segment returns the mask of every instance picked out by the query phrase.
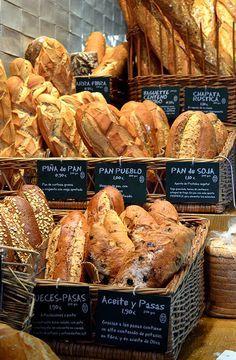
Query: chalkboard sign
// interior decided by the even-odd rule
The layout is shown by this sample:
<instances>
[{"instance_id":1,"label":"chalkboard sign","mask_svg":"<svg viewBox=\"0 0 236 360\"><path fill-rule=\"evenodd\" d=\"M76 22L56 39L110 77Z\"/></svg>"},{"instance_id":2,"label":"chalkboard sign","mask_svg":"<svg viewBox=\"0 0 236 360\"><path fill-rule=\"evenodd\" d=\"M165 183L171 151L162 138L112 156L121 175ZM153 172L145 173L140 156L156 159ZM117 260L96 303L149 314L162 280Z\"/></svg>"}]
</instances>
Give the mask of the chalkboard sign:
<instances>
[{"instance_id":1,"label":"chalkboard sign","mask_svg":"<svg viewBox=\"0 0 236 360\"><path fill-rule=\"evenodd\" d=\"M192 162L177 162L168 162L166 166L166 196L169 201L173 203L217 203L219 200L219 163L209 162L202 162L198 163Z\"/></svg>"},{"instance_id":2,"label":"chalkboard sign","mask_svg":"<svg viewBox=\"0 0 236 360\"><path fill-rule=\"evenodd\" d=\"M166 353L168 341L168 332L170 308L170 297L165 297L154 295L133 294L133 292L128 293L113 291L101 291L98 292L98 302L96 312L96 341L102 344L146 350Z\"/></svg>"},{"instance_id":3,"label":"chalkboard sign","mask_svg":"<svg viewBox=\"0 0 236 360\"><path fill-rule=\"evenodd\" d=\"M68 160L37 160L38 181L38 185L44 192L48 200L86 200L87 188L87 165L86 161Z\"/></svg>"},{"instance_id":4,"label":"chalkboard sign","mask_svg":"<svg viewBox=\"0 0 236 360\"><path fill-rule=\"evenodd\" d=\"M49 285L51 286L38 286L34 289L35 297L35 302L34 315L32 321L32 328L31 333L40 338L50 338L67 340L68 339L89 339L91 335L90 298L89 293L89 287L81 286L69 286L59 285L58 287Z\"/></svg>"},{"instance_id":5,"label":"chalkboard sign","mask_svg":"<svg viewBox=\"0 0 236 360\"><path fill-rule=\"evenodd\" d=\"M187 87L185 90L185 96L184 107L185 111L190 110L197 110L202 111L206 113L212 112L216 114L221 121L226 121L227 117L228 99L228 91L226 87L222 88L197 87L195 88Z\"/></svg>"},{"instance_id":6,"label":"chalkboard sign","mask_svg":"<svg viewBox=\"0 0 236 360\"><path fill-rule=\"evenodd\" d=\"M117 188L123 195L125 203L133 204L142 204L146 202L146 164L130 163L126 162L121 164L117 163L100 163L95 166L95 190L96 192L102 189L106 186L111 185Z\"/></svg>"},{"instance_id":7,"label":"chalkboard sign","mask_svg":"<svg viewBox=\"0 0 236 360\"><path fill-rule=\"evenodd\" d=\"M79 76L81 77L76 77L76 92L88 91L93 92L98 92L102 93L108 103L110 102L110 77L85 77Z\"/></svg>"},{"instance_id":8,"label":"chalkboard sign","mask_svg":"<svg viewBox=\"0 0 236 360\"><path fill-rule=\"evenodd\" d=\"M164 86L156 87L158 86L154 87L146 87L142 88L142 100L150 100L152 101L161 107L162 107L166 114L168 118L168 119L172 120L174 119L179 115L180 111L180 88L177 86Z\"/></svg>"}]
</instances>

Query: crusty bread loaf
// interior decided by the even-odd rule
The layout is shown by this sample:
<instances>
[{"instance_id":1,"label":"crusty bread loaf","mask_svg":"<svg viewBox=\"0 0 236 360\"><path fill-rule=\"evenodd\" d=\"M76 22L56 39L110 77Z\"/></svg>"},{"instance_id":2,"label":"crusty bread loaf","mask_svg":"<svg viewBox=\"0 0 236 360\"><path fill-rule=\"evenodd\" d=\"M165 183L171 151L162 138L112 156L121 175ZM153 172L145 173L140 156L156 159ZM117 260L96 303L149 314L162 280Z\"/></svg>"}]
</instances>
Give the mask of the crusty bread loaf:
<instances>
[{"instance_id":1,"label":"crusty bread loaf","mask_svg":"<svg viewBox=\"0 0 236 360\"><path fill-rule=\"evenodd\" d=\"M161 153L166 146L170 128L169 125L167 117L163 109L152 101L148 100L143 100L143 104L151 114L155 133L156 142L156 146L154 149L154 156L156 156Z\"/></svg>"},{"instance_id":2,"label":"crusty bread loaf","mask_svg":"<svg viewBox=\"0 0 236 360\"><path fill-rule=\"evenodd\" d=\"M112 283L119 270L123 265L126 257L131 255L134 251L134 246L127 234L127 228L122 222L117 213L113 210L108 210L104 216L103 223L96 222L91 226L90 230L89 251L88 258L97 268L99 272L100 278L103 282L107 282Z\"/></svg>"},{"instance_id":3,"label":"crusty bread loaf","mask_svg":"<svg viewBox=\"0 0 236 360\"><path fill-rule=\"evenodd\" d=\"M149 214L153 217L158 225L162 225L164 222L164 224L168 221L174 222L177 223L179 222L179 218L178 213L175 207L168 201L164 200L156 199L150 206L148 210Z\"/></svg>"},{"instance_id":4,"label":"crusty bread loaf","mask_svg":"<svg viewBox=\"0 0 236 360\"><path fill-rule=\"evenodd\" d=\"M29 45L27 49L25 54L25 58L31 62L34 68L35 73L43 76L46 81L51 81L52 83L57 89L61 95L68 94L72 94L72 83L73 78L72 74L70 61L70 57L63 45L55 39L43 36L32 41Z\"/></svg>"},{"instance_id":5,"label":"crusty bread loaf","mask_svg":"<svg viewBox=\"0 0 236 360\"><path fill-rule=\"evenodd\" d=\"M87 52L96 52L97 54L98 64L100 64L105 54L106 45L106 41L105 38L101 32L91 32L87 39L85 43L85 47L84 51Z\"/></svg>"},{"instance_id":6,"label":"crusty bread loaf","mask_svg":"<svg viewBox=\"0 0 236 360\"><path fill-rule=\"evenodd\" d=\"M130 127L125 127L119 122L119 118L116 112L111 109L112 108L103 103L95 101L95 102L82 106L77 110L76 117L77 128L85 144L92 154L102 157L111 156L109 157L124 156L139 157L147 156L147 154L143 148L143 145L139 138L132 136L136 132L132 124L126 124Z\"/></svg>"},{"instance_id":7,"label":"crusty bread loaf","mask_svg":"<svg viewBox=\"0 0 236 360\"><path fill-rule=\"evenodd\" d=\"M81 281L82 273L81 263L86 259L88 242L88 227L86 219L81 211L73 211L63 217L54 229L50 236L48 245L46 258L47 259L45 279L61 279L67 281L77 282Z\"/></svg>"},{"instance_id":8,"label":"crusty bread loaf","mask_svg":"<svg viewBox=\"0 0 236 360\"><path fill-rule=\"evenodd\" d=\"M38 97L42 94L48 94L58 98L60 95L58 91L53 85L50 81L45 81L45 80L42 76L33 74L31 75L30 75L26 83L27 87L30 89L31 93L32 101L35 108L38 104Z\"/></svg>"},{"instance_id":9,"label":"crusty bread loaf","mask_svg":"<svg viewBox=\"0 0 236 360\"><path fill-rule=\"evenodd\" d=\"M15 109L19 109L27 112L30 114L35 114L35 106L33 105L31 92L30 90L20 77L16 76L12 76L7 79L7 84L11 98L12 106Z\"/></svg>"},{"instance_id":10,"label":"crusty bread loaf","mask_svg":"<svg viewBox=\"0 0 236 360\"><path fill-rule=\"evenodd\" d=\"M15 155L15 132L14 127L11 120L11 102L9 92L7 85L7 79L4 67L2 62L0 59L0 117L0 156L5 157L10 157Z\"/></svg>"},{"instance_id":11,"label":"crusty bread loaf","mask_svg":"<svg viewBox=\"0 0 236 360\"><path fill-rule=\"evenodd\" d=\"M2 359L9 360L24 360L28 359L41 360L60 360L56 355L46 343L39 339L25 332L16 330L5 324L1 323L0 326L0 339L1 337L0 346L0 351Z\"/></svg>"},{"instance_id":12,"label":"crusty bread loaf","mask_svg":"<svg viewBox=\"0 0 236 360\"><path fill-rule=\"evenodd\" d=\"M89 226L95 223L99 223L103 224L106 213L110 210L115 210L119 216L124 210L124 201L121 192L114 187L110 186L107 186L94 195L88 203L86 215Z\"/></svg>"},{"instance_id":13,"label":"crusty bread loaf","mask_svg":"<svg viewBox=\"0 0 236 360\"><path fill-rule=\"evenodd\" d=\"M194 157L199 158L213 158L217 155L217 151L216 136L214 128L212 124L209 120L206 114L199 111L194 112L190 111L187 111L178 116L171 127L168 139L165 156L167 157L180 158L190 158Z\"/></svg>"},{"instance_id":14,"label":"crusty bread loaf","mask_svg":"<svg viewBox=\"0 0 236 360\"><path fill-rule=\"evenodd\" d=\"M128 42L124 42L114 47L112 52L104 56L101 62L98 66L98 67L93 70L92 73L93 76L104 76L121 77L122 75L125 71L127 66L128 54Z\"/></svg>"},{"instance_id":15,"label":"crusty bread loaf","mask_svg":"<svg viewBox=\"0 0 236 360\"><path fill-rule=\"evenodd\" d=\"M18 76L24 83L28 79L30 75L34 73L33 67L31 63L27 60L22 58L16 58L11 62L9 66L10 68L10 75L13 76Z\"/></svg>"},{"instance_id":16,"label":"crusty bread loaf","mask_svg":"<svg viewBox=\"0 0 236 360\"><path fill-rule=\"evenodd\" d=\"M226 127L217 116L217 115L213 113L210 113L206 114L208 118L212 124L214 128L216 136L217 152L217 154L220 154L224 146L228 136L228 131Z\"/></svg>"},{"instance_id":17,"label":"crusty bread loaf","mask_svg":"<svg viewBox=\"0 0 236 360\"><path fill-rule=\"evenodd\" d=\"M49 207L45 196L42 190L38 186L32 185L23 185L21 189L19 190L18 195L26 199L30 204L33 210L43 242L41 249L45 249L47 246L48 239L51 232L54 227L54 222L52 213Z\"/></svg>"}]
</instances>

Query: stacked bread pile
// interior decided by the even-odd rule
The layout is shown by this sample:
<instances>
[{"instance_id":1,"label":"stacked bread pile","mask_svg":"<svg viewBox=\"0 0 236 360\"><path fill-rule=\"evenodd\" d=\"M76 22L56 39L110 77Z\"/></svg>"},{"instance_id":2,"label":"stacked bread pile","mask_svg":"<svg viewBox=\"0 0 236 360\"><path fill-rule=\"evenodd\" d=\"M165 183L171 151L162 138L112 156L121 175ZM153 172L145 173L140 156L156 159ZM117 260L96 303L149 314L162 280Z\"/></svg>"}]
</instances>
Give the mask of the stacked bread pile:
<instances>
[{"instance_id":1,"label":"stacked bread pile","mask_svg":"<svg viewBox=\"0 0 236 360\"><path fill-rule=\"evenodd\" d=\"M160 287L166 286L173 276L187 263L195 233L194 229L188 228L180 223L176 210L169 202L158 200L153 203L147 211L139 206L131 205L125 209L122 195L118 190L112 187L106 187L95 195L90 201L85 214L78 211L74 211L63 217L51 233L47 250L46 279L59 279L77 282L83 280L85 275L84 271L89 268L88 272L91 276L92 268L95 280L105 284L121 286Z\"/></svg>"},{"instance_id":2,"label":"stacked bread pile","mask_svg":"<svg viewBox=\"0 0 236 360\"><path fill-rule=\"evenodd\" d=\"M218 73L222 75L232 75L234 70L235 45L233 46L235 35L233 32L235 28L236 16L236 3L232 0L211 0L207 1L201 0L196 0L190 1L184 0L180 1L176 0L119 0L128 28L131 30L138 26L141 30L140 41L137 46L136 53L141 53L141 60L139 65L140 75L160 74L160 68L157 64L162 64L166 72L170 74L176 74L184 76L188 74L199 75L203 73L208 74Z\"/></svg>"},{"instance_id":3,"label":"stacked bread pile","mask_svg":"<svg viewBox=\"0 0 236 360\"><path fill-rule=\"evenodd\" d=\"M29 185L24 185L16 196L7 196L0 205L0 245L2 245L31 250L35 250L41 254L38 272L38 277L43 277L45 269L45 257L49 236L54 227L54 222L51 210L50 210L43 192L37 186ZM22 252L16 254L12 252L7 260L18 263L27 263L28 259L26 253Z\"/></svg>"},{"instance_id":4,"label":"stacked bread pile","mask_svg":"<svg viewBox=\"0 0 236 360\"><path fill-rule=\"evenodd\" d=\"M86 40L85 43L85 47L83 52L80 52L71 54L71 58L72 68L74 76L84 76L88 75L95 76L103 76L122 77L126 72L128 56L128 42L123 42L118 45L114 47L107 46L105 36L100 32L92 32Z\"/></svg>"}]
</instances>

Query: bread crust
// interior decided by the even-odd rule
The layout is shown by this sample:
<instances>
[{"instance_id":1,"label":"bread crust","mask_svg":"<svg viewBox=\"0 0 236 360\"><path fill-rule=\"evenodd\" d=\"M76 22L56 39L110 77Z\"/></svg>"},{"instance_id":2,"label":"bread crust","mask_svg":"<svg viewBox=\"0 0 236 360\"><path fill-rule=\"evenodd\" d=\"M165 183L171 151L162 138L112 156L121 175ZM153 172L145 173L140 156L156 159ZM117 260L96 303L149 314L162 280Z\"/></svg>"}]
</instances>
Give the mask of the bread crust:
<instances>
[{"instance_id":1,"label":"bread crust","mask_svg":"<svg viewBox=\"0 0 236 360\"><path fill-rule=\"evenodd\" d=\"M101 32L91 32L86 41L84 50L85 52L89 52L92 51L97 53L98 63L99 64L100 64L105 54L106 44L105 38Z\"/></svg>"}]
</instances>

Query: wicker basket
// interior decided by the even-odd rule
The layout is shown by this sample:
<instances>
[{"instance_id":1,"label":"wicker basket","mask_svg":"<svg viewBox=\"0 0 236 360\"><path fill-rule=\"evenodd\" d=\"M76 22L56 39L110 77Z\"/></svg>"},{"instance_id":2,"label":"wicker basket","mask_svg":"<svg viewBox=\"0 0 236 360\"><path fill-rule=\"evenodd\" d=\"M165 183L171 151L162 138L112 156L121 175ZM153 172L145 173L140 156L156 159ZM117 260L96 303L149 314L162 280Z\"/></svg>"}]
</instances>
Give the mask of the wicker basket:
<instances>
[{"instance_id":1,"label":"wicker basket","mask_svg":"<svg viewBox=\"0 0 236 360\"><path fill-rule=\"evenodd\" d=\"M34 303L34 296L33 292L39 257L39 253L30 250L4 246L0 246L0 253L2 257L2 287L3 291L2 308L0 311L0 322L8 324L14 328L25 331L29 331L31 326L31 318L33 313ZM20 253L25 255L27 259L24 263L10 262L5 260L9 252L17 254Z\"/></svg>"},{"instance_id":2,"label":"wicker basket","mask_svg":"<svg viewBox=\"0 0 236 360\"><path fill-rule=\"evenodd\" d=\"M134 349L123 349L109 346L98 345L93 342L70 342L56 341L50 342L50 345L61 359L107 359L111 360L130 359L163 360L176 360L182 345L187 336L195 326L203 313L204 307L204 273L203 269L204 255L204 248L209 226L209 222L205 219L199 217L190 216L180 218L184 222L190 224L196 228L196 234L190 255L190 263L183 270L176 274L166 288L138 289L135 291L140 294L152 294L171 297L170 321L169 325L168 348L167 352L163 354L149 351L138 351ZM100 285L89 285L92 304L92 309L95 309L98 295L98 291L103 289L117 291L131 291L126 289L115 288L110 286ZM55 281L38 280L38 285L55 284ZM61 282L59 286L63 286Z\"/></svg>"},{"instance_id":3,"label":"wicker basket","mask_svg":"<svg viewBox=\"0 0 236 360\"><path fill-rule=\"evenodd\" d=\"M224 148L219 157L211 160L204 160L196 159L195 162L212 161L219 163L220 169L220 179L219 202L215 204L175 204L179 212L220 213L224 212L226 208L232 206L233 200L232 171L236 179L236 148L235 150L236 135L236 131L231 131L227 140ZM12 195L16 194L18 189L24 184L37 184L37 159L13 158L0 158L0 199L7 195ZM151 189L147 186L147 202L151 202L160 197L165 197L165 185L166 163L177 159L161 157L156 158L87 158L88 182L87 201L94 195L94 171L96 164L103 162L110 162L123 163L127 162L142 163L147 164L147 169L155 171L156 175L156 183ZM50 207L56 209L85 209L88 202L62 201L50 201ZM227 157L232 165L232 170L229 163L226 159ZM50 159L43 159L49 162ZM183 161L183 159L178 159L178 160Z\"/></svg>"}]
</instances>

